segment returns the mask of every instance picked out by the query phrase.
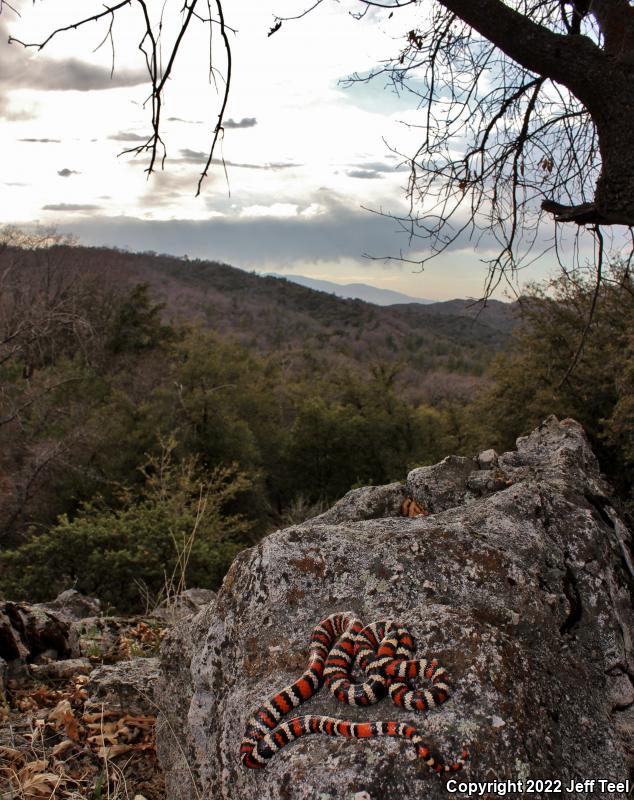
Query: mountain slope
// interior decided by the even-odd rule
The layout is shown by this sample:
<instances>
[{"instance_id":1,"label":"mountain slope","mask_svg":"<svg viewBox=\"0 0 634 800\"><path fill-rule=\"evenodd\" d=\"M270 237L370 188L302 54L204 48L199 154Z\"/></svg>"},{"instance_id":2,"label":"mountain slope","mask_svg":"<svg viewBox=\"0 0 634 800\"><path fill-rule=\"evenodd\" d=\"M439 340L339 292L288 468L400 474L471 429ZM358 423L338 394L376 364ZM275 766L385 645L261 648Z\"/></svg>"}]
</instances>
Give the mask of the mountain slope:
<instances>
[{"instance_id":1,"label":"mountain slope","mask_svg":"<svg viewBox=\"0 0 634 800\"><path fill-rule=\"evenodd\" d=\"M369 303L381 306L409 303L429 304L435 302L430 300L407 295L400 292L387 289L383 289L363 283L355 283L341 284L331 281L312 278L306 276L293 274L267 273L263 276L287 280L312 289L333 294L339 297L351 299L359 299Z\"/></svg>"},{"instance_id":2,"label":"mountain slope","mask_svg":"<svg viewBox=\"0 0 634 800\"><path fill-rule=\"evenodd\" d=\"M242 344L273 355L287 370L333 371L344 376L347 370L366 372L378 369L399 372L404 391L414 399L435 401L444 396L471 395L480 376L494 354L504 346L515 323L513 305L492 301L480 311L465 301L424 305L419 303L382 307L317 291L277 278L260 276L221 263L182 259L150 253L136 254L114 249L59 246L51 249L49 260L56 270L79 269L116 283L147 283L154 299L164 304L166 318L196 323L239 340Z\"/></svg>"}]
</instances>

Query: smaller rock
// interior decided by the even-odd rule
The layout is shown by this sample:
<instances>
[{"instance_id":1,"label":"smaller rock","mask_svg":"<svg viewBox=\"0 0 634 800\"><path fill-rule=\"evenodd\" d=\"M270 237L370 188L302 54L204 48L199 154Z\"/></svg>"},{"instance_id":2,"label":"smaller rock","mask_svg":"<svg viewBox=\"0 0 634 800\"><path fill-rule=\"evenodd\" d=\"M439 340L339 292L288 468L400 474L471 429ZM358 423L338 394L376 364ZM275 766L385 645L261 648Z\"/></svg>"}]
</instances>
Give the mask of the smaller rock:
<instances>
[{"instance_id":1,"label":"smaller rock","mask_svg":"<svg viewBox=\"0 0 634 800\"><path fill-rule=\"evenodd\" d=\"M400 516L405 492L402 483L394 483L384 486L374 486L358 488L350 491L331 508L322 514L310 520L306 520L301 526L318 523L329 524L340 524L340 523Z\"/></svg>"},{"instance_id":2,"label":"smaller rock","mask_svg":"<svg viewBox=\"0 0 634 800\"><path fill-rule=\"evenodd\" d=\"M1 702L7 687L8 673L8 664L4 659L0 657L0 704Z\"/></svg>"},{"instance_id":3,"label":"smaller rock","mask_svg":"<svg viewBox=\"0 0 634 800\"><path fill-rule=\"evenodd\" d=\"M57 616L67 621L81 620L90 617L99 616L101 613L101 604L98 599L85 596L74 589L68 589L59 594L54 600L48 603L38 604L38 607L51 612Z\"/></svg>"},{"instance_id":4,"label":"smaller rock","mask_svg":"<svg viewBox=\"0 0 634 800\"><path fill-rule=\"evenodd\" d=\"M88 693L91 701L97 703L104 703L112 708L119 707L122 712L136 715L155 714L154 690L160 676L158 657L138 658L99 667L93 671L84 687Z\"/></svg>"},{"instance_id":5,"label":"smaller rock","mask_svg":"<svg viewBox=\"0 0 634 800\"><path fill-rule=\"evenodd\" d=\"M25 661L34 659L40 654L52 650L55 657L64 657L70 653L69 640L69 626L67 622L38 606L7 601L0 603L0 656L9 662L19 659Z\"/></svg>"},{"instance_id":6,"label":"smaller rock","mask_svg":"<svg viewBox=\"0 0 634 800\"><path fill-rule=\"evenodd\" d=\"M437 513L461 505L469 494L468 479L477 466L474 459L457 456L448 456L438 464L414 469L407 475L407 490L410 497L431 513Z\"/></svg>"},{"instance_id":7,"label":"smaller rock","mask_svg":"<svg viewBox=\"0 0 634 800\"><path fill-rule=\"evenodd\" d=\"M477 460L481 470L482 469L487 470L492 469L496 466L498 457L497 453L493 448L482 451L477 457Z\"/></svg>"},{"instance_id":8,"label":"smaller rock","mask_svg":"<svg viewBox=\"0 0 634 800\"><path fill-rule=\"evenodd\" d=\"M634 686L632 681L627 674L621 672L615 675L606 675L608 701L612 710L622 710L634 705Z\"/></svg>"},{"instance_id":9,"label":"smaller rock","mask_svg":"<svg viewBox=\"0 0 634 800\"><path fill-rule=\"evenodd\" d=\"M29 668L32 675L39 678L70 679L77 675L87 675L93 670L93 666L89 660L85 658L76 658L57 661L45 664L30 664Z\"/></svg>"},{"instance_id":10,"label":"smaller rock","mask_svg":"<svg viewBox=\"0 0 634 800\"><path fill-rule=\"evenodd\" d=\"M485 496L501 490L507 488L510 483L505 474L498 469L494 469L488 470L482 469L471 473L467 481L467 488L476 495Z\"/></svg>"}]
</instances>

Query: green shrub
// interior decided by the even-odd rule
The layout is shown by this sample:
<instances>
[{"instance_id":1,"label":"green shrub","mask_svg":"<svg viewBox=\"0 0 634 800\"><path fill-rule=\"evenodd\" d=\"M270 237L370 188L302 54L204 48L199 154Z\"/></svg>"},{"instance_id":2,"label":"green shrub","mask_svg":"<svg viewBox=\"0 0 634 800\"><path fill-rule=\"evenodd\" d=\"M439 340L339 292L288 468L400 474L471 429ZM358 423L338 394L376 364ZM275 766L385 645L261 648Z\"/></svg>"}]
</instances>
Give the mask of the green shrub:
<instances>
[{"instance_id":1,"label":"green shrub","mask_svg":"<svg viewBox=\"0 0 634 800\"><path fill-rule=\"evenodd\" d=\"M190 585L214 589L218 587L233 557L248 541L249 526L241 516L225 514L222 507L250 485L234 467L215 468L205 475L191 457L179 464L173 460L174 442L164 446L160 457L150 458L142 468L144 481L140 489L119 491L119 508L106 507L98 501L85 504L72 520L64 514L48 532L35 536L20 547L0 555L0 590L10 597L27 597L33 601L50 599L65 588L74 587L83 593L95 596L120 611L132 612L142 610L142 596L157 600L167 591Z\"/></svg>"},{"instance_id":2,"label":"green shrub","mask_svg":"<svg viewBox=\"0 0 634 800\"><path fill-rule=\"evenodd\" d=\"M547 287L535 287L524 302L524 324L516 334L513 348L497 358L487 375L494 382L477 399L469 410L470 426L480 445L504 449L513 447L515 438L529 432L550 414L573 417L584 426L602 467L623 498L631 497L634 480L634 449L632 445L634 429L634 284L626 266L617 262L606 271L599 289L591 322L589 316L595 292L596 275L565 276Z\"/></svg>"}]
</instances>

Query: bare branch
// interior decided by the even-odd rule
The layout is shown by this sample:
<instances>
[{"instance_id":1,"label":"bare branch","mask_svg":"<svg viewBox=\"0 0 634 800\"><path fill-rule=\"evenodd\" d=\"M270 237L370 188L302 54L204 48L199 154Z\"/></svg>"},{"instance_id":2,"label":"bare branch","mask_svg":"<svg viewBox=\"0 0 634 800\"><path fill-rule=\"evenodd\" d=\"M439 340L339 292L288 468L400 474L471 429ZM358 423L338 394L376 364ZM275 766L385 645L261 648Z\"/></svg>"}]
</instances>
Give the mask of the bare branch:
<instances>
[{"instance_id":1,"label":"bare branch","mask_svg":"<svg viewBox=\"0 0 634 800\"><path fill-rule=\"evenodd\" d=\"M222 6L220 0L216 0L216 3L220 21L220 29L225 49L227 63L225 88L217 123L215 127L213 139L206 164L200 176L197 188L196 197L200 194L202 183L207 176L217 142L220 134L224 135L224 129L222 125L229 96L231 82L232 66L232 55L230 45L224 23L224 16Z\"/></svg>"},{"instance_id":2,"label":"bare branch","mask_svg":"<svg viewBox=\"0 0 634 800\"><path fill-rule=\"evenodd\" d=\"M161 10L158 24L153 24L147 0L123 0L118 3L105 6L104 10L52 31L44 40L36 43L25 41L12 36L8 41L41 50L58 35L109 17L109 26L103 38L95 49L99 49L109 39L112 47L111 77L115 70L115 48L113 34L115 14L128 6L136 6L140 11L143 22L143 34L137 46L143 55L150 83L150 92L146 101L151 107L151 133L145 142L122 151L121 155L148 155L149 159L145 170L149 178L160 161L160 169L164 168L167 151L162 135L162 113L167 82L172 76L186 35L193 19L208 25L210 32L210 48L213 26L219 25L227 60L227 70L220 111L211 142L208 161L198 182L196 196L200 194L202 183L213 160L214 152L220 136L224 131L222 123L229 95L231 75L231 50L226 31L237 32L225 23L221 0L216 0L217 18L211 14L210 0L207 0L207 17L197 11L198 0L185 0L182 10L184 15L175 38L168 52L167 59L163 64L161 35L163 28L164 3ZM213 66L210 49L209 65L210 77L214 81L218 70Z\"/></svg>"},{"instance_id":3,"label":"bare branch","mask_svg":"<svg viewBox=\"0 0 634 800\"><path fill-rule=\"evenodd\" d=\"M37 43L26 43L14 37L9 36L8 43L17 43L27 48L33 47L41 50L58 34L72 30L76 30L80 27L90 22L97 21L102 18L112 14L118 10L131 4L133 0L121 0L123 1L113 6L106 7L104 11L96 14L64 27L56 28L44 41Z\"/></svg>"}]
</instances>

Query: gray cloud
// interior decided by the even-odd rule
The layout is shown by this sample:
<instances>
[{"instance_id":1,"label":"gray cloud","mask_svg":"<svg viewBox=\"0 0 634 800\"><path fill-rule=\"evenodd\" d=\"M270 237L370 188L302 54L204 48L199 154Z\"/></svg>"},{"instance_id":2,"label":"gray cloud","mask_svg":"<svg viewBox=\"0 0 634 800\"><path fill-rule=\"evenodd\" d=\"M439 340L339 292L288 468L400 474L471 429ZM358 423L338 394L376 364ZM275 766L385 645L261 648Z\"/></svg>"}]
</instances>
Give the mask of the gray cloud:
<instances>
[{"instance_id":1,"label":"gray cloud","mask_svg":"<svg viewBox=\"0 0 634 800\"><path fill-rule=\"evenodd\" d=\"M346 175L353 178L366 179L377 179L383 177L380 173L375 170L359 169L352 169L346 171Z\"/></svg>"},{"instance_id":2,"label":"gray cloud","mask_svg":"<svg viewBox=\"0 0 634 800\"><path fill-rule=\"evenodd\" d=\"M344 258L361 259L365 252L380 256L398 251L400 246L407 247L406 237L395 235L395 225L393 221L359 209L346 206L335 198L319 193L313 200L326 204L327 212L314 216L272 217L242 217L235 215L201 220L147 220L131 217L105 217L78 219L65 225L58 223L59 228L79 235L84 244L126 246L134 250L148 250L219 260L248 268L257 268L274 263L279 267L304 261L336 261Z\"/></svg>"},{"instance_id":3,"label":"gray cloud","mask_svg":"<svg viewBox=\"0 0 634 800\"><path fill-rule=\"evenodd\" d=\"M368 162L364 162L360 164L354 165L355 168L360 169L371 170L380 173L390 173L398 171L406 171L410 168L405 164L400 164L396 165L387 163L380 161L370 161ZM386 158L393 158L389 154Z\"/></svg>"},{"instance_id":4,"label":"gray cloud","mask_svg":"<svg viewBox=\"0 0 634 800\"><path fill-rule=\"evenodd\" d=\"M59 143L62 141L60 139L40 138L21 138L17 140L25 143Z\"/></svg>"},{"instance_id":5,"label":"gray cloud","mask_svg":"<svg viewBox=\"0 0 634 800\"><path fill-rule=\"evenodd\" d=\"M42 210L68 212L82 212L99 210L101 207L97 205L89 204L58 203L60 204L49 204L42 206Z\"/></svg>"},{"instance_id":6,"label":"gray cloud","mask_svg":"<svg viewBox=\"0 0 634 800\"><path fill-rule=\"evenodd\" d=\"M62 168L64 169L58 171L57 174L62 177L70 177L71 175L75 175L80 174L80 172L66 168Z\"/></svg>"},{"instance_id":7,"label":"gray cloud","mask_svg":"<svg viewBox=\"0 0 634 800\"><path fill-rule=\"evenodd\" d=\"M27 88L66 91L88 91L101 90L138 85L147 82L148 76L142 71L116 71L111 75L110 69L87 63L73 58L58 61L50 59L32 60L29 65L28 70L24 72L18 84L22 88ZM14 82L12 89L16 86Z\"/></svg>"},{"instance_id":8,"label":"gray cloud","mask_svg":"<svg viewBox=\"0 0 634 800\"><path fill-rule=\"evenodd\" d=\"M149 137L146 135L139 134L132 132L126 132L122 131L115 134L110 135L108 138L111 140L126 142L147 142Z\"/></svg>"},{"instance_id":9,"label":"gray cloud","mask_svg":"<svg viewBox=\"0 0 634 800\"><path fill-rule=\"evenodd\" d=\"M169 117L168 116L167 121L175 122L179 122L187 124L203 124L202 121L196 120L188 120L178 117Z\"/></svg>"},{"instance_id":10,"label":"gray cloud","mask_svg":"<svg viewBox=\"0 0 634 800\"><path fill-rule=\"evenodd\" d=\"M257 119L254 117L245 117L238 121L234 120L230 118L224 121L223 122L223 127L230 129L247 128L254 127L257 123Z\"/></svg>"},{"instance_id":11,"label":"gray cloud","mask_svg":"<svg viewBox=\"0 0 634 800\"><path fill-rule=\"evenodd\" d=\"M88 63L75 58L59 59L52 59L43 54L36 55L15 42L8 46L3 44L8 40L6 26L0 26L0 34L3 43L0 49L0 86L3 91L20 88L67 91L90 91L137 85L147 82L149 76L143 71L115 70L112 76L109 68Z\"/></svg>"},{"instance_id":12,"label":"gray cloud","mask_svg":"<svg viewBox=\"0 0 634 800\"><path fill-rule=\"evenodd\" d=\"M255 164L234 162L226 160L224 162L220 159L214 158L211 163L218 165L224 165L239 168L259 170L280 170L300 166L299 164L293 163L272 162L267 164ZM209 154L202 151L196 151L185 148L180 150L181 158L175 160L183 163L199 165L203 165L206 161Z\"/></svg>"},{"instance_id":13,"label":"gray cloud","mask_svg":"<svg viewBox=\"0 0 634 800\"><path fill-rule=\"evenodd\" d=\"M8 44L9 32L6 14L0 18L0 118L9 121L21 121L35 118L34 111L17 108L10 102L10 92L15 89L56 90L65 91L69 90L84 91L107 89L141 84L147 82L147 76L142 70L132 71L116 71L112 77L108 68L90 64L75 58L61 59L52 59L43 54L35 54L18 43ZM17 34L16 25L11 25L11 33Z\"/></svg>"}]
</instances>

